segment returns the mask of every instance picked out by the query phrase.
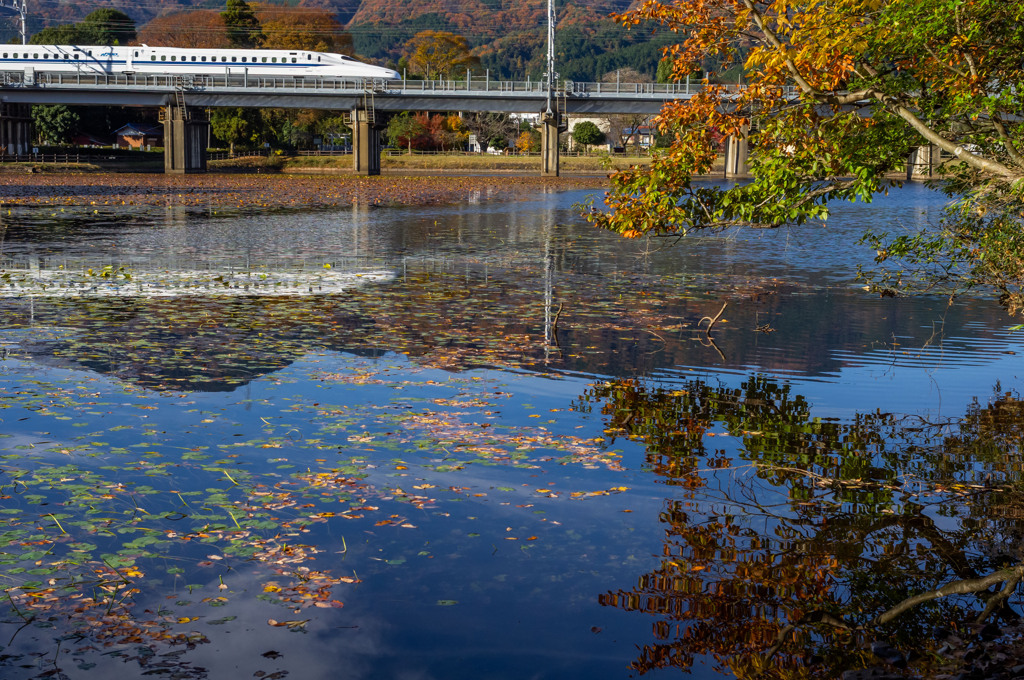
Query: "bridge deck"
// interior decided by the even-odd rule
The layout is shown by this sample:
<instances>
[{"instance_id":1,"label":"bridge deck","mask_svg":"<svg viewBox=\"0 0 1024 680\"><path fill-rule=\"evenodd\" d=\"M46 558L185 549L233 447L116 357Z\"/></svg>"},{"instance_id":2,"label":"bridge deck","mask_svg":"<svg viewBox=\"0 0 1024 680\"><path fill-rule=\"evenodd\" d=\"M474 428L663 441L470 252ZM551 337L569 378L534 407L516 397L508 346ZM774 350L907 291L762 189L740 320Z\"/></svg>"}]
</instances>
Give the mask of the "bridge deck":
<instances>
[{"instance_id":1,"label":"bridge deck","mask_svg":"<svg viewBox=\"0 0 1024 680\"><path fill-rule=\"evenodd\" d=\"M98 104L132 106L162 106L173 100L176 90L183 89L189 105L204 107L232 106L251 107L349 109L364 106L368 97L372 97L375 109L387 111L416 110L450 110L522 113L540 111L547 97L544 83L539 81L500 81L477 77L467 80L401 81L302 77L260 77L245 75L109 75L38 72L28 75L21 71L4 71L0 98L11 103L62 104ZM560 84L555 94L561 111L567 113L656 113L666 101L689 97L699 91L701 85L686 83L586 83L567 81Z\"/></svg>"}]
</instances>

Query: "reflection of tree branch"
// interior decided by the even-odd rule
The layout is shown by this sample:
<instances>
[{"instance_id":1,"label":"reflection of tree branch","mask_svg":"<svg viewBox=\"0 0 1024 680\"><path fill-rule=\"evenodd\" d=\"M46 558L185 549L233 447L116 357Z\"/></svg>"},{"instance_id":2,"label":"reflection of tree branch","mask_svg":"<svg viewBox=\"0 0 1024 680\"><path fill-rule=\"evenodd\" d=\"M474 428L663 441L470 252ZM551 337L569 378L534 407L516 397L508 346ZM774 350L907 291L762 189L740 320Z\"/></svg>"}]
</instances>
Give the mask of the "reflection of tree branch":
<instances>
[{"instance_id":1,"label":"reflection of tree branch","mask_svg":"<svg viewBox=\"0 0 1024 680\"><path fill-rule=\"evenodd\" d=\"M1007 580L1003 588L997 593L991 596L987 602L985 608L975 621L982 624L996 609L1000 608L1007 599L1014 591L1017 585L1021 581L1020 577L1015 577Z\"/></svg>"},{"instance_id":2,"label":"reflection of tree branch","mask_svg":"<svg viewBox=\"0 0 1024 680\"><path fill-rule=\"evenodd\" d=\"M864 543L871 534L893 527L916 529L919 537L926 539L960 579L974 579L978 577L976 572L971 566L964 552L956 547L936 526L931 518L924 515L887 515L876 519L867 526L858 527L833 519L827 530L820 532L817 538L827 545L837 539L829 538L838 532L846 541L851 539L857 543Z\"/></svg>"},{"instance_id":3,"label":"reflection of tree branch","mask_svg":"<svg viewBox=\"0 0 1024 680\"><path fill-rule=\"evenodd\" d=\"M727 361L726 357L718 347L712 338L708 335L706 335L707 343L706 343L698 337L698 340L702 346L707 347L712 347L719 355L723 362Z\"/></svg>"},{"instance_id":4,"label":"reflection of tree branch","mask_svg":"<svg viewBox=\"0 0 1024 680\"><path fill-rule=\"evenodd\" d=\"M985 590L993 585L1009 580L1016 582L1024 578L1024 563L1010 569L1004 569L984 577L972 579L966 579L950 583L940 588L907 598L874 619L873 625L881 625L889 622L908 610L922 603L950 595L974 593Z\"/></svg>"},{"instance_id":5,"label":"reflection of tree branch","mask_svg":"<svg viewBox=\"0 0 1024 680\"><path fill-rule=\"evenodd\" d=\"M799 617L797 621L788 624L779 631L775 642L766 652L766 658L770 659L781 647L787 637L797 628L802 625L810 623L825 623L847 631L852 630L852 627L843 620L822 611L813 611Z\"/></svg>"}]
</instances>

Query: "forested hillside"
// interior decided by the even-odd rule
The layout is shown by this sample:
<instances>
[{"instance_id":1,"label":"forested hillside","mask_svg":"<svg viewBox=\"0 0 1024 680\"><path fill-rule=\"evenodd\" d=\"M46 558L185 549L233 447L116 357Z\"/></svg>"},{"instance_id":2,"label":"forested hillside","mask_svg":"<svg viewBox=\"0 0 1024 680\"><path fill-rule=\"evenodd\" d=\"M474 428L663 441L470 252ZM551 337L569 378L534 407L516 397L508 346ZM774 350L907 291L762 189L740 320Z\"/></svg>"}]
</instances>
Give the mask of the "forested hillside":
<instances>
[{"instance_id":1,"label":"forested hillside","mask_svg":"<svg viewBox=\"0 0 1024 680\"><path fill-rule=\"evenodd\" d=\"M328 40L330 44L350 44L357 56L396 66L406 54L406 43L420 31L431 29L448 32L464 37L479 63L475 70L488 70L493 78L540 78L544 72L546 0L298 0L280 4L312 10L328 10L352 39ZM556 61L560 77L576 80L594 80L612 70L629 67L653 80L666 36L654 37L646 30L625 31L606 17L612 12L623 10L631 0L565 0L557 3ZM29 34L50 26L75 22L101 6L122 11L134 19L142 34L147 23L158 19L147 35L159 34L163 26L194 27L193 33L201 33L210 17L225 8L223 0L120 0L114 4L94 0L33 0L30 6ZM13 21L5 21L3 38L16 40ZM191 14L191 10L206 10L205 14Z\"/></svg>"}]
</instances>

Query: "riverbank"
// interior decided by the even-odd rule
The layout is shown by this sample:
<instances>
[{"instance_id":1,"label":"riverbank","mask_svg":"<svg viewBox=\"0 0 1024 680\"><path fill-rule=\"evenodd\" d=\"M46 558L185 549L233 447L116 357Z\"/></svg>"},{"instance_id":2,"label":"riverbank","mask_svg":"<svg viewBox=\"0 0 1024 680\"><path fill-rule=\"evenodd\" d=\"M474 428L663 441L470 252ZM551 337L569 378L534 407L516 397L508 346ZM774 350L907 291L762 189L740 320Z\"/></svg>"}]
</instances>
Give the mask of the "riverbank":
<instances>
[{"instance_id":1,"label":"riverbank","mask_svg":"<svg viewBox=\"0 0 1024 680\"><path fill-rule=\"evenodd\" d=\"M191 205L219 209L307 208L351 206L425 205L534 197L538 194L584 188L600 191L607 185L606 177L577 177L502 176L499 181L485 175L453 176L388 174L372 177L343 174L320 175L245 173L215 173L192 175L135 174L94 172L73 173L7 173L0 174L0 206L96 206L171 205Z\"/></svg>"},{"instance_id":2,"label":"riverbank","mask_svg":"<svg viewBox=\"0 0 1024 680\"><path fill-rule=\"evenodd\" d=\"M540 160L539 156L502 156L486 154L384 154L381 159L381 173L392 173L405 171L447 173L510 173L539 174ZM249 172L256 171L297 174L308 173L331 173L348 174L352 172L352 156L290 156L246 157L212 160L208 164L212 172ZM645 165L650 163L650 156L563 156L560 161L560 173L574 175L603 175L638 164Z\"/></svg>"},{"instance_id":3,"label":"riverbank","mask_svg":"<svg viewBox=\"0 0 1024 680\"><path fill-rule=\"evenodd\" d=\"M442 174L472 173L533 175L540 173L540 157L535 155L530 156L452 153L448 154L400 154L384 153L381 160L381 173L426 172ZM135 152L129 156L75 155L76 162L54 162L45 155L35 160L0 163L0 174L103 173L163 173L163 152ZM318 174L353 174L351 155L326 156L271 155L267 156L241 156L230 158L213 158L208 163L209 171L217 173ZM566 175L603 175L635 165L648 165L651 159L647 155L565 155L560 158L560 173ZM712 175L724 171L724 160L720 159Z\"/></svg>"}]
</instances>

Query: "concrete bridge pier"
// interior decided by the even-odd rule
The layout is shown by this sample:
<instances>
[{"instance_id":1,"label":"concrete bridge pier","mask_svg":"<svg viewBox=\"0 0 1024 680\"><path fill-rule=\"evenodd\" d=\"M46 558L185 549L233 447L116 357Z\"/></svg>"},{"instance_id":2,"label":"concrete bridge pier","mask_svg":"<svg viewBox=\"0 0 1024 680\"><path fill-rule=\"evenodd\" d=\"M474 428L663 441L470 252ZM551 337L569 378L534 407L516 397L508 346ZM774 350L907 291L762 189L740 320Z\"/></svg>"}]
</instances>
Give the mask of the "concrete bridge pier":
<instances>
[{"instance_id":1,"label":"concrete bridge pier","mask_svg":"<svg viewBox=\"0 0 1024 680\"><path fill-rule=\"evenodd\" d=\"M169 105L161 109L161 117L164 127L164 170L166 174L181 174L204 173L207 169L207 152L210 124L205 111L198 109L187 109L183 106Z\"/></svg>"},{"instance_id":2,"label":"concrete bridge pier","mask_svg":"<svg viewBox=\"0 0 1024 680\"><path fill-rule=\"evenodd\" d=\"M941 164L940 149L935 145L930 144L917 147L910 152L907 163L907 180L926 180L932 177L937 168Z\"/></svg>"},{"instance_id":3,"label":"concrete bridge pier","mask_svg":"<svg viewBox=\"0 0 1024 680\"><path fill-rule=\"evenodd\" d=\"M559 148L558 141L559 133L564 130L560 113L547 111L541 114L541 149L542 167L541 172L542 176L560 176L559 161Z\"/></svg>"},{"instance_id":4,"label":"concrete bridge pier","mask_svg":"<svg viewBox=\"0 0 1024 680\"><path fill-rule=\"evenodd\" d=\"M0 153L13 154L29 154L32 146L32 128L31 105L23 104L1 103L0 108Z\"/></svg>"},{"instance_id":5,"label":"concrete bridge pier","mask_svg":"<svg viewBox=\"0 0 1024 680\"><path fill-rule=\"evenodd\" d=\"M745 129L741 136L731 136L726 140L725 159L725 175L726 179L747 177L749 173L749 154L748 139Z\"/></svg>"},{"instance_id":6,"label":"concrete bridge pier","mask_svg":"<svg viewBox=\"0 0 1024 680\"><path fill-rule=\"evenodd\" d=\"M352 143L353 151L353 169L356 174L365 176L380 175L381 169L380 159L381 155L381 144L380 129L377 124L376 115L374 109L364 109L351 110L351 124L353 139Z\"/></svg>"}]
</instances>

